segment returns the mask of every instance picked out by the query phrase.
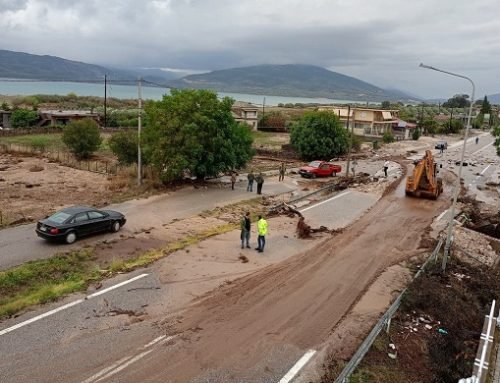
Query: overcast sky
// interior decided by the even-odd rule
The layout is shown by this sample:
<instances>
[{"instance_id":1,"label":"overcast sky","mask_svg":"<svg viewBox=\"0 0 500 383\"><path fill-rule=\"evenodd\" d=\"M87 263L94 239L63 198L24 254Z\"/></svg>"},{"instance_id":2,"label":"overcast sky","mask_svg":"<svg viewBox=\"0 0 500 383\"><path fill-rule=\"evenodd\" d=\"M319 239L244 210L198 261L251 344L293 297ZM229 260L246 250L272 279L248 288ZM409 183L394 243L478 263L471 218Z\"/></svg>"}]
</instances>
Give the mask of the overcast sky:
<instances>
[{"instance_id":1,"label":"overcast sky","mask_svg":"<svg viewBox=\"0 0 500 383\"><path fill-rule=\"evenodd\" d=\"M299 63L317 65L387 88L396 88L429 98L440 97L447 98L457 93L470 93L470 86L466 81L417 67L421 62L471 77L477 84L477 97L500 92L500 3L496 0L417 0L159 0L0 0L0 48L42 55L46 54L84 62L117 67L164 67L186 70L209 70L260 64L276 64Z\"/></svg>"}]
</instances>

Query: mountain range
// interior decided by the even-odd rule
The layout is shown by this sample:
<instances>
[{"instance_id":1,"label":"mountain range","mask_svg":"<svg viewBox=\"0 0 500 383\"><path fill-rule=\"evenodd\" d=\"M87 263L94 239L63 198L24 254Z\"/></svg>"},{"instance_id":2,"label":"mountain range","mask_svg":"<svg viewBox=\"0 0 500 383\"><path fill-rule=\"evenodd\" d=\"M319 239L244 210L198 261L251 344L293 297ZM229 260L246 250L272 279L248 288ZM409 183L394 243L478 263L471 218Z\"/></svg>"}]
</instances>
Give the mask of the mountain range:
<instances>
[{"instance_id":1,"label":"mountain range","mask_svg":"<svg viewBox=\"0 0 500 383\"><path fill-rule=\"evenodd\" d=\"M116 83L127 83L136 82L138 77L161 86L180 88L209 89L221 92L300 97L320 97L341 100L364 101L422 101L419 97L394 88L383 89L364 81L316 66L296 64L280 65L261 65L212 71L207 73L189 75L182 77L178 72L158 69L120 69L64 59L59 57L46 55L37 55L0 49L0 78L51 81L102 82L105 75ZM500 104L500 93L487 96L493 104Z\"/></svg>"}]
</instances>

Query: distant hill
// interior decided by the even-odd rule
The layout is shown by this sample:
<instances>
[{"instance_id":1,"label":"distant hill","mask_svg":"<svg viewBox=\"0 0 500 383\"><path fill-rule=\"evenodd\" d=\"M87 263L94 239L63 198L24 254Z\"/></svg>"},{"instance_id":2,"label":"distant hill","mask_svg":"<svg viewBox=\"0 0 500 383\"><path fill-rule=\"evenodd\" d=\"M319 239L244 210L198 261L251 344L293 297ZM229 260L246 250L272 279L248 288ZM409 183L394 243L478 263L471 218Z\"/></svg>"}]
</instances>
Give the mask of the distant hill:
<instances>
[{"instance_id":1,"label":"distant hill","mask_svg":"<svg viewBox=\"0 0 500 383\"><path fill-rule=\"evenodd\" d=\"M213 71L213 72L203 74L189 75L177 80L168 83L173 87L198 89L202 88L225 92L302 97L324 97L342 100L367 101L402 100L406 101L412 98L408 96L403 96L401 92L394 92L382 89L364 81L319 67L308 65L262 65Z\"/></svg>"},{"instance_id":2,"label":"distant hill","mask_svg":"<svg viewBox=\"0 0 500 383\"><path fill-rule=\"evenodd\" d=\"M145 79L154 82L159 82L164 84L166 80L170 80L175 77L165 72L158 70L139 69L135 70L128 70L112 68L108 68L97 65L68 60L58 57L45 55L43 56L5 50L0 50L0 78L24 79L54 81L65 81L86 82L103 81L104 75L108 75L110 81L135 81L139 75Z\"/></svg>"},{"instance_id":3,"label":"distant hill","mask_svg":"<svg viewBox=\"0 0 500 383\"><path fill-rule=\"evenodd\" d=\"M496 94L488 95L487 98L490 103L495 104L500 104L500 93L498 93Z\"/></svg>"}]
</instances>

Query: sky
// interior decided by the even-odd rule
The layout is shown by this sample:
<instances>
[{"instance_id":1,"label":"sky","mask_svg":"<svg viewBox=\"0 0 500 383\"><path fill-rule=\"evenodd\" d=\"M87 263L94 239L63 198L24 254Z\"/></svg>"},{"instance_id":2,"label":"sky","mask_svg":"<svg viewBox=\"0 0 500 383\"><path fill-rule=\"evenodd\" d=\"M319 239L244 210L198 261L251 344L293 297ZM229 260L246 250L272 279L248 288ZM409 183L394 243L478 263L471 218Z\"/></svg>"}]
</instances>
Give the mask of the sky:
<instances>
[{"instance_id":1,"label":"sky","mask_svg":"<svg viewBox=\"0 0 500 383\"><path fill-rule=\"evenodd\" d=\"M262 64L309 64L319 66L366 81L383 88L396 88L427 98L447 98L459 93L471 94L471 85L466 80L420 68L421 63L470 77L476 83L476 99L488 94L500 93L500 29L498 0L417 0L151 0L0 0L0 49L54 56L88 63L125 68L170 68L186 73Z\"/></svg>"}]
</instances>

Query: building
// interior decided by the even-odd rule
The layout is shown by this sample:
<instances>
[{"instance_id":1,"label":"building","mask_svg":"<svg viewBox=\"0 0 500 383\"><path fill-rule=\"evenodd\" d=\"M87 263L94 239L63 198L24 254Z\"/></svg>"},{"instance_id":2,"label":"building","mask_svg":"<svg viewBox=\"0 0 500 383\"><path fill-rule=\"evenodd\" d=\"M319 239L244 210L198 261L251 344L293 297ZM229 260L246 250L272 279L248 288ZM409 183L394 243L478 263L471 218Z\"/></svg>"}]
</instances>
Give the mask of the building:
<instances>
[{"instance_id":1,"label":"building","mask_svg":"<svg viewBox=\"0 0 500 383\"><path fill-rule=\"evenodd\" d=\"M387 132L392 132L393 125L398 123L397 114L398 116L398 110L388 110L351 107L349 115L349 130L353 129L355 135L370 137L380 137ZM342 121L347 128L348 112L348 107L337 107L322 107L318 110L327 110L332 111L339 116L341 123Z\"/></svg>"},{"instance_id":2,"label":"building","mask_svg":"<svg viewBox=\"0 0 500 383\"><path fill-rule=\"evenodd\" d=\"M405 120L398 119L396 123L394 124L392 128L394 136L397 140L406 140L412 138L413 131L417 128L417 124L404 121Z\"/></svg>"},{"instance_id":3,"label":"building","mask_svg":"<svg viewBox=\"0 0 500 383\"><path fill-rule=\"evenodd\" d=\"M0 126L2 129L6 129L7 130L12 128L10 120L12 112L10 111L0 110Z\"/></svg>"},{"instance_id":4,"label":"building","mask_svg":"<svg viewBox=\"0 0 500 383\"><path fill-rule=\"evenodd\" d=\"M257 130L258 126L258 112L259 108L251 103L239 101L236 101L232 107L232 114L236 121L245 123L252 127L252 130Z\"/></svg>"},{"instance_id":5,"label":"building","mask_svg":"<svg viewBox=\"0 0 500 383\"><path fill-rule=\"evenodd\" d=\"M49 126L53 127L56 126L67 125L69 122L84 119L91 119L95 121L100 125L99 115L100 114L88 111L68 110L39 110L40 120L37 126Z\"/></svg>"}]
</instances>

